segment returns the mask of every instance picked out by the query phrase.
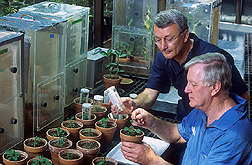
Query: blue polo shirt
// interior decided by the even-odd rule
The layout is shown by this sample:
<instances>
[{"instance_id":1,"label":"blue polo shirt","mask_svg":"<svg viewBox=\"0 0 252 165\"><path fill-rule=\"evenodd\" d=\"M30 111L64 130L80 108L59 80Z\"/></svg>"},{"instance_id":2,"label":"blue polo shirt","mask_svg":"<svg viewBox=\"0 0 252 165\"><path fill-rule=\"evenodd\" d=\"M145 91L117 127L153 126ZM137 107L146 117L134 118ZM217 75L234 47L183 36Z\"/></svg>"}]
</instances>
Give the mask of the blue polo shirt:
<instances>
[{"instance_id":1,"label":"blue polo shirt","mask_svg":"<svg viewBox=\"0 0 252 165\"><path fill-rule=\"evenodd\" d=\"M236 101L237 105L230 109L226 112L217 120L216 120L211 124L207 127L206 121L207 117L205 113L199 110L195 109L186 117L182 121L182 123L178 124L178 128L179 132L183 138L187 141L187 147L183 158L182 163L186 165L191 164L209 165L212 164L233 164L231 165L239 164L246 165L252 162L252 127L251 123L248 118L246 112L246 101L241 97L236 95L230 94L231 98Z\"/></svg>"},{"instance_id":2,"label":"blue polo shirt","mask_svg":"<svg viewBox=\"0 0 252 165\"><path fill-rule=\"evenodd\" d=\"M193 108L189 106L189 100L187 95L184 91L185 87L187 83L186 73L185 73L183 68L184 64L194 57L204 54L208 52L220 52L225 56L232 67L232 81L233 87L230 92L240 95L244 94L247 90L247 87L244 82L239 72L234 64L234 60L232 56L227 52L212 44L204 41L200 39L194 34L190 33L189 39L190 38L194 40L193 47L189 53L187 58L185 62L181 65L173 59L166 59L160 51L158 53L153 63L151 70L151 74L146 86L146 88L149 88L157 90L162 93L168 93L172 84L178 91L178 94L182 99L178 101L177 112L177 119L180 121L186 116L190 113Z\"/></svg>"}]
</instances>

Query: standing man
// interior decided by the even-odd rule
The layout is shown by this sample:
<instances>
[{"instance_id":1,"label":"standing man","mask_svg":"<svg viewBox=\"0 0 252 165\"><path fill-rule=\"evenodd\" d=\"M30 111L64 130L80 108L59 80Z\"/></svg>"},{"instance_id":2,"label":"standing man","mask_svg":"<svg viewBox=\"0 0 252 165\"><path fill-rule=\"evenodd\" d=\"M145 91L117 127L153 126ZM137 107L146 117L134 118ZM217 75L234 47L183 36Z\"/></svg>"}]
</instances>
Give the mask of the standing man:
<instances>
[{"instance_id":1,"label":"standing man","mask_svg":"<svg viewBox=\"0 0 252 165\"><path fill-rule=\"evenodd\" d=\"M189 105L195 108L190 112L188 116L184 118L180 124L168 123L157 118L141 108L136 109L132 114L132 119L136 119L133 125L147 128L158 135L162 139L170 143L187 143L187 147L181 164L199 164L203 165L218 164L239 164L248 165L252 163L252 125L246 113L246 100L235 94L229 92L232 85L231 79L232 73L229 65L226 61L226 57L219 53L208 53L203 55L195 57L185 64L185 67L188 71L187 78L188 82L185 91L189 98ZM128 142L122 142L121 150L125 158L134 162L145 165L158 164L169 164L160 157L156 155L152 148L145 143L139 144Z\"/></svg>"},{"instance_id":2,"label":"standing man","mask_svg":"<svg viewBox=\"0 0 252 165\"><path fill-rule=\"evenodd\" d=\"M157 55L153 63L151 71L151 75L147 83L145 90L134 99L128 98L122 98L122 101L126 107L124 113L131 112L135 109L141 107L139 108L149 109L155 102L160 92L163 93L168 93L172 84L178 91L178 94L182 99L178 101L176 120L180 121L189 114L193 107L189 106L189 99L184 90L187 83L186 74L183 69L184 64L192 58L208 52L218 52L223 54L232 67L232 78L233 88L229 91L235 93L249 101L249 95L246 86L234 64L234 61L231 55L227 52L214 45L199 39L195 34L189 33L187 22L187 18L179 11L173 9L169 10L161 11L154 20L154 35L153 42L157 45L160 50ZM114 111L113 106L112 107L112 111Z\"/></svg>"}]
</instances>

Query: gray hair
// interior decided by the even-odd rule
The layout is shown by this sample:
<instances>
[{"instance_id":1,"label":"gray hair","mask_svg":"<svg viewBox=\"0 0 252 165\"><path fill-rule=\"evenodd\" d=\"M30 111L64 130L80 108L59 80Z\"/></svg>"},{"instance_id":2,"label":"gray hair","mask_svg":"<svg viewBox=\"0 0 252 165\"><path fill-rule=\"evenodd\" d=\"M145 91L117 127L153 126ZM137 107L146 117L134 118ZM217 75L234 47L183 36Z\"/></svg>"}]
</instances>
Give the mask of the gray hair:
<instances>
[{"instance_id":1,"label":"gray hair","mask_svg":"<svg viewBox=\"0 0 252 165\"><path fill-rule=\"evenodd\" d=\"M206 84L204 85L209 86L215 83L216 82L221 82L222 87L220 88L224 91L228 91L232 86L232 73L230 64L227 61L224 55L223 55L219 53L207 53L202 55L201 55L193 58L184 65L184 68L188 70L193 65L201 63L202 64L209 64L204 67L204 68L202 76L202 80L205 81Z\"/></svg>"},{"instance_id":2,"label":"gray hair","mask_svg":"<svg viewBox=\"0 0 252 165\"><path fill-rule=\"evenodd\" d=\"M182 32L187 29L188 29L187 20L186 16L183 15L180 11L173 9L168 9L170 10L165 10L158 13L154 19L154 24L159 28L165 28L173 24L176 24L181 32Z\"/></svg>"}]
</instances>

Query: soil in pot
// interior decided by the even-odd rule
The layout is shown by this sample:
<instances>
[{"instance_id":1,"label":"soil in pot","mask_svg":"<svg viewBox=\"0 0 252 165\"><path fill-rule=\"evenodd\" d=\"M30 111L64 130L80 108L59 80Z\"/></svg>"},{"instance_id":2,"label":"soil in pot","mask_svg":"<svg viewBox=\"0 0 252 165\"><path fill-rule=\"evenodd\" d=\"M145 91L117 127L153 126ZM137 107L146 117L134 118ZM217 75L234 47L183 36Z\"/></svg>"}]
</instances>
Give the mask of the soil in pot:
<instances>
[{"instance_id":1,"label":"soil in pot","mask_svg":"<svg viewBox=\"0 0 252 165\"><path fill-rule=\"evenodd\" d=\"M53 139L48 142L49 150L50 148L51 157L53 164L59 164L58 155L58 153L62 150L64 150L70 148L72 145L73 144L72 141L64 137L60 137L59 139Z\"/></svg>"},{"instance_id":2,"label":"soil in pot","mask_svg":"<svg viewBox=\"0 0 252 165\"><path fill-rule=\"evenodd\" d=\"M126 128L120 130L120 135L121 141L125 141L137 143L142 143L143 138L144 136L144 132L139 129L137 129L132 126L128 127L124 127Z\"/></svg>"},{"instance_id":3,"label":"soil in pot","mask_svg":"<svg viewBox=\"0 0 252 165\"><path fill-rule=\"evenodd\" d=\"M46 136L48 140L49 141L53 139L59 139L59 137L64 137L69 138L70 134L71 133L67 130L63 128L59 127L57 128L52 128L47 130L46 135Z\"/></svg>"},{"instance_id":4,"label":"soil in pot","mask_svg":"<svg viewBox=\"0 0 252 165\"><path fill-rule=\"evenodd\" d=\"M107 157L96 157L96 158L92 160L92 165L99 165L99 163L101 164L108 165L117 165L118 163L115 159ZM102 163L99 162L104 162Z\"/></svg>"},{"instance_id":5,"label":"soil in pot","mask_svg":"<svg viewBox=\"0 0 252 165\"><path fill-rule=\"evenodd\" d=\"M91 139L95 140L100 141L102 136L102 132L100 130L91 128L84 128L86 129L82 129L79 131L80 139Z\"/></svg>"},{"instance_id":6,"label":"soil in pot","mask_svg":"<svg viewBox=\"0 0 252 165\"><path fill-rule=\"evenodd\" d=\"M76 148L82 152L85 156L84 160L85 162L85 164L90 165L93 159L98 156L98 154L100 150L101 145L98 141L90 139L83 139L79 141L76 144Z\"/></svg>"},{"instance_id":7,"label":"soil in pot","mask_svg":"<svg viewBox=\"0 0 252 165\"><path fill-rule=\"evenodd\" d=\"M107 147L109 145L110 145L113 139L115 131L116 131L117 125L117 124L111 121L109 121L109 118L105 118L101 119L102 120L96 122L95 124L95 128L101 131L102 132L102 136L101 141L102 147L103 149ZM104 125L105 124L107 125Z\"/></svg>"},{"instance_id":8,"label":"soil in pot","mask_svg":"<svg viewBox=\"0 0 252 165\"><path fill-rule=\"evenodd\" d=\"M84 128L94 128L94 123L95 123L97 118L95 114L91 114L91 118L89 121L87 117L86 118L86 113L84 113L83 118L82 120L82 112L78 113L75 115L75 118L76 120L81 122L82 123Z\"/></svg>"},{"instance_id":9,"label":"soil in pot","mask_svg":"<svg viewBox=\"0 0 252 165\"><path fill-rule=\"evenodd\" d=\"M74 149L68 149L60 151L58 155L60 164L65 165L80 165L82 164L84 155L83 154L81 151Z\"/></svg>"},{"instance_id":10,"label":"soil in pot","mask_svg":"<svg viewBox=\"0 0 252 165\"><path fill-rule=\"evenodd\" d=\"M45 154L47 147L47 143L46 139L42 138L40 138L36 136L36 137L27 138L23 143L24 150L25 150L29 157L29 159L33 158L37 156L45 155Z\"/></svg>"},{"instance_id":11,"label":"soil in pot","mask_svg":"<svg viewBox=\"0 0 252 165\"><path fill-rule=\"evenodd\" d=\"M120 118L119 115L114 115L113 113L109 113L108 116L108 117L111 121L116 122L117 126L117 129L115 133L115 136L119 138L120 130L126 126L130 125L129 119L130 119L128 114L120 114L121 116Z\"/></svg>"},{"instance_id":12,"label":"soil in pot","mask_svg":"<svg viewBox=\"0 0 252 165\"><path fill-rule=\"evenodd\" d=\"M50 159L40 156L36 156L35 158L31 159L27 162L27 165L52 165L52 161Z\"/></svg>"},{"instance_id":13,"label":"soil in pot","mask_svg":"<svg viewBox=\"0 0 252 165\"><path fill-rule=\"evenodd\" d=\"M68 130L70 133L70 138L73 143L76 143L79 139L79 131L83 128L83 124L81 122L74 120L67 120L65 122L64 120L61 124L61 127Z\"/></svg>"},{"instance_id":14,"label":"soil in pot","mask_svg":"<svg viewBox=\"0 0 252 165\"><path fill-rule=\"evenodd\" d=\"M12 164L21 165L26 165L28 159L28 155L27 153L20 150L17 150L12 149L5 151L6 152L2 155L3 163L6 165L14 165Z\"/></svg>"}]
</instances>

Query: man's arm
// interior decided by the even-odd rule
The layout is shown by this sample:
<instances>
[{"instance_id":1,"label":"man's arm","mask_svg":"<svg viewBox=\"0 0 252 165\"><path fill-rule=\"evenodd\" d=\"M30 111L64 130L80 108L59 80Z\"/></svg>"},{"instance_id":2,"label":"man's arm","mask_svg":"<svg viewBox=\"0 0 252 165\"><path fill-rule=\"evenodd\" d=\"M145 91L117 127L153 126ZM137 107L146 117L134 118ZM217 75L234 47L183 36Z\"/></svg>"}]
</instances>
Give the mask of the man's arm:
<instances>
[{"instance_id":1,"label":"man's arm","mask_svg":"<svg viewBox=\"0 0 252 165\"><path fill-rule=\"evenodd\" d=\"M177 124L173 123L166 122L154 116L148 112L141 108L139 108L134 111L133 112L131 118L134 120L133 123L134 126L138 126L146 128L153 132L160 137L160 138L169 143L183 143L187 142L183 139L178 130Z\"/></svg>"},{"instance_id":2,"label":"man's arm","mask_svg":"<svg viewBox=\"0 0 252 165\"><path fill-rule=\"evenodd\" d=\"M159 91L149 88L145 88L145 90L141 93L134 99L133 100L134 104L135 102L135 108L140 108L149 109L155 102L159 94Z\"/></svg>"}]
</instances>

